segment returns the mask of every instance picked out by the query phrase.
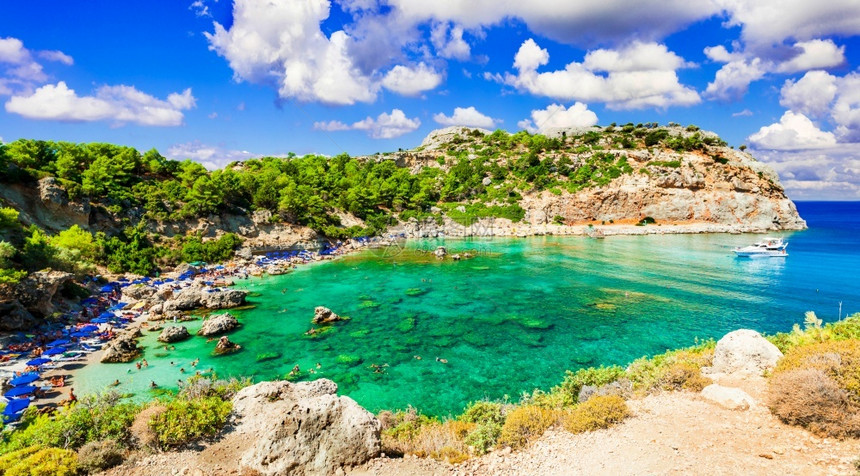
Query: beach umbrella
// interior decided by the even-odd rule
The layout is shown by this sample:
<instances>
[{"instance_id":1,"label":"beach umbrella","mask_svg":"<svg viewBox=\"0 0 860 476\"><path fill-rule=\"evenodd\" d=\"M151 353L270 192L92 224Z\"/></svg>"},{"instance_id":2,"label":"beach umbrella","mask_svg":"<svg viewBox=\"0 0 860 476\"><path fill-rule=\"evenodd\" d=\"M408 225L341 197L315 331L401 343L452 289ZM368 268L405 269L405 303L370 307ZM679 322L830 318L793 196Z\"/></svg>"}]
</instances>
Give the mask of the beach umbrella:
<instances>
[{"instance_id":1,"label":"beach umbrella","mask_svg":"<svg viewBox=\"0 0 860 476\"><path fill-rule=\"evenodd\" d=\"M110 285L107 285L100 288L100 292L103 293L109 293L113 291L114 289L114 287Z\"/></svg>"},{"instance_id":2,"label":"beach umbrella","mask_svg":"<svg viewBox=\"0 0 860 476\"><path fill-rule=\"evenodd\" d=\"M86 305L98 303L98 300L95 298L88 298L81 301L82 306L83 305Z\"/></svg>"},{"instance_id":3,"label":"beach umbrella","mask_svg":"<svg viewBox=\"0 0 860 476\"><path fill-rule=\"evenodd\" d=\"M52 347L43 352L43 355L57 355L62 354L66 352L66 349L65 349L61 347Z\"/></svg>"},{"instance_id":4,"label":"beach umbrella","mask_svg":"<svg viewBox=\"0 0 860 476\"><path fill-rule=\"evenodd\" d=\"M31 366L39 366L52 361L51 360L51 359L44 358L40 357L40 358L33 359L27 362L26 361L26 365Z\"/></svg>"},{"instance_id":5,"label":"beach umbrella","mask_svg":"<svg viewBox=\"0 0 860 476\"><path fill-rule=\"evenodd\" d=\"M4 392L4 397L10 398L13 397L18 397L26 395L31 393L38 389L34 386L21 386L19 387L14 387L5 393Z\"/></svg>"},{"instance_id":6,"label":"beach umbrella","mask_svg":"<svg viewBox=\"0 0 860 476\"><path fill-rule=\"evenodd\" d=\"M99 318L93 319L90 321L93 323L99 324L103 324L109 322L109 320L108 318L100 317Z\"/></svg>"},{"instance_id":7,"label":"beach umbrella","mask_svg":"<svg viewBox=\"0 0 860 476\"><path fill-rule=\"evenodd\" d=\"M69 343L70 341L66 339L58 339L46 345L49 347L53 347L65 345Z\"/></svg>"},{"instance_id":8,"label":"beach umbrella","mask_svg":"<svg viewBox=\"0 0 860 476\"><path fill-rule=\"evenodd\" d=\"M87 337L92 334L89 332L78 331L71 334L72 337L79 338Z\"/></svg>"},{"instance_id":9,"label":"beach umbrella","mask_svg":"<svg viewBox=\"0 0 860 476\"><path fill-rule=\"evenodd\" d=\"M13 399L8 402L5 409L4 408L3 415L9 416L14 415L22 411L29 406L30 400L26 398L20 399Z\"/></svg>"},{"instance_id":10,"label":"beach umbrella","mask_svg":"<svg viewBox=\"0 0 860 476\"><path fill-rule=\"evenodd\" d=\"M85 325L78 329L78 332L93 332L98 330L98 326L92 325Z\"/></svg>"},{"instance_id":11,"label":"beach umbrella","mask_svg":"<svg viewBox=\"0 0 860 476\"><path fill-rule=\"evenodd\" d=\"M8 382L14 386L25 385L33 382L40 379L39 374L35 373L28 373L12 379Z\"/></svg>"}]
</instances>

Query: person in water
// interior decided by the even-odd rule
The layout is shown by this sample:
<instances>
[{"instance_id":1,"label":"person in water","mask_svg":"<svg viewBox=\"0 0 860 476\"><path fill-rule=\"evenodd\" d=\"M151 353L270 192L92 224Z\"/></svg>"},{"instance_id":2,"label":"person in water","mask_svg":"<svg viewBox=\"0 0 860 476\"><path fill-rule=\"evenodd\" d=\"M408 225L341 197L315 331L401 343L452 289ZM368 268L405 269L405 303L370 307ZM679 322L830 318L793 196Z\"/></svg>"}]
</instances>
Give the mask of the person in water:
<instances>
[{"instance_id":1,"label":"person in water","mask_svg":"<svg viewBox=\"0 0 860 476\"><path fill-rule=\"evenodd\" d=\"M159 386L153 381L151 381L150 386L152 388L156 388Z\"/></svg>"}]
</instances>

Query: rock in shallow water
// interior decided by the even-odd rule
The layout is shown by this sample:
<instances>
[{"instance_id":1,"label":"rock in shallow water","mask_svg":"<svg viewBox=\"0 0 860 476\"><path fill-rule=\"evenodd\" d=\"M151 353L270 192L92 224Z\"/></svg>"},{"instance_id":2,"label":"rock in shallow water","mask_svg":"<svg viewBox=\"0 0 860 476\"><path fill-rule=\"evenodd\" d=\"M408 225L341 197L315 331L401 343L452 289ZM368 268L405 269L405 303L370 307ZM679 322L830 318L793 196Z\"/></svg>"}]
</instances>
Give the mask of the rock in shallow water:
<instances>
[{"instance_id":1,"label":"rock in shallow water","mask_svg":"<svg viewBox=\"0 0 860 476\"><path fill-rule=\"evenodd\" d=\"M225 314L212 316L204 322L201 328L197 333L197 335L204 336L211 336L220 334L234 330L239 324L238 320L232 315L226 312Z\"/></svg>"},{"instance_id":2,"label":"rock in shallow water","mask_svg":"<svg viewBox=\"0 0 860 476\"><path fill-rule=\"evenodd\" d=\"M125 363L134 360L141 353L137 346L136 339L142 335L139 329L135 329L134 331L122 334L106 345L101 360L102 363Z\"/></svg>"},{"instance_id":3,"label":"rock in shallow water","mask_svg":"<svg viewBox=\"0 0 860 476\"><path fill-rule=\"evenodd\" d=\"M337 384L325 378L314 381L295 384L286 381L264 382L242 389L233 400L233 409L238 418L235 433L248 436L249 446L240 457L240 464L268 475L293 474L335 474L340 468L359 465L378 455L381 449L379 421L369 412L347 397L337 397Z\"/></svg>"},{"instance_id":4,"label":"rock in shallow water","mask_svg":"<svg viewBox=\"0 0 860 476\"><path fill-rule=\"evenodd\" d=\"M322 306L315 307L315 314L312 320L312 323L317 324L322 324L334 322L342 320L340 316L336 314L330 309L326 307Z\"/></svg>"},{"instance_id":5,"label":"rock in shallow water","mask_svg":"<svg viewBox=\"0 0 860 476\"><path fill-rule=\"evenodd\" d=\"M182 326L167 326L158 337L159 341L167 343L177 342L191 337L186 327Z\"/></svg>"}]
</instances>

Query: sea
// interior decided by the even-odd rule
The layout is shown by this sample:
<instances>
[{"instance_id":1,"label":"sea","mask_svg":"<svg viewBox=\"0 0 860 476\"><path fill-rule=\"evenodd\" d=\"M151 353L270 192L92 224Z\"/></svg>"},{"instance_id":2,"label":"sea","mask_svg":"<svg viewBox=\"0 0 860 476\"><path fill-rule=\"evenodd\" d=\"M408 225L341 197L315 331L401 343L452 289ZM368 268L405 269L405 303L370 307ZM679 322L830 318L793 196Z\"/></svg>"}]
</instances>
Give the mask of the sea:
<instances>
[{"instance_id":1,"label":"sea","mask_svg":"<svg viewBox=\"0 0 860 476\"><path fill-rule=\"evenodd\" d=\"M457 415L470 402L483 399L515 401L534 389L548 390L562 381L565 371L600 365L627 365L635 359L721 337L734 329L747 328L770 334L789 331L811 311L828 323L860 311L860 202L798 202L799 214L808 221L809 230L772 233L789 241L785 258L737 258L731 249L758 241L762 234L658 234L641 236L462 239L411 240L329 261L302 266L287 275L241 280L236 286L250 291L251 308L228 311L237 316L242 326L228 336L243 348L233 355L215 356L215 343L197 335L169 350L155 340L159 332L148 332L141 340L149 366L138 370L134 364L91 364L75 372L74 383L78 394L104 391L109 383L120 380L117 390L139 400L157 398L160 389L171 389L197 371L214 373L221 377L248 377L256 381L284 378L298 365L297 380L327 378L337 382L340 395L347 395L371 411L413 408L434 416ZM325 306L348 319L324 328L310 324L316 306ZM472 254L472 259L438 261L430 252L443 245L451 253ZM199 320L183 323L193 335L202 324ZM320 329L315 335L304 334L313 327Z\"/></svg>"}]
</instances>

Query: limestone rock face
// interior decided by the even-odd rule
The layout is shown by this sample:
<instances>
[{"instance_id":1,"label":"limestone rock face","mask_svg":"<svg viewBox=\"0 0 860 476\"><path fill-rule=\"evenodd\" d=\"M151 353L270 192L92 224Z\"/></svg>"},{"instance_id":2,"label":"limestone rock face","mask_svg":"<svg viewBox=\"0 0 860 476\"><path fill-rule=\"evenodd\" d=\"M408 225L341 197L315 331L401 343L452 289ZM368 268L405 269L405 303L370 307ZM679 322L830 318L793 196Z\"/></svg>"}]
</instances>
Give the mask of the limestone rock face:
<instances>
[{"instance_id":1,"label":"limestone rock face","mask_svg":"<svg viewBox=\"0 0 860 476\"><path fill-rule=\"evenodd\" d=\"M102 363L123 363L132 361L141 353L135 340L142 335L140 331L136 329L135 331L122 334L106 345L101 360Z\"/></svg>"},{"instance_id":2,"label":"limestone rock face","mask_svg":"<svg viewBox=\"0 0 860 476\"><path fill-rule=\"evenodd\" d=\"M704 388L701 393L702 397L724 408L731 410L737 410L741 411L746 410L755 405L754 399L748 394L739 388L727 387L717 384L711 384Z\"/></svg>"},{"instance_id":3,"label":"limestone rock face","mask_svg":"<svg viewBox=\"0 0 860 476\"><path fill-rule=\"evenodd\" d=\"M325 378L313 381L294 384L286 381L264 382L243 389L233 398L233 410L239 419L235 430L238 435L247 435L249 446L240 456L240 464L266 475L324 475L337 474L340 468L359 465L379 454L381 447L379 421L350 398L336 396L337 384Z\"/></svg>"},{"instance_id":4,"label":"limestone rock face","mask_svg":"<svg viewBox=\"0 0 860 476\"><path fill-rule=\"evenodd\" d=\"M747 329L741 329L729 333L719 340L716 346L711 372L730 374L736 372L745 372L760 375L766 370L774 368L777 362L783 355L779 349L761 336L758 332Z\"/></svg>"},{"instance_id":5,"label":"limestone rock face","mask_svg":"<svg viewBox=\"0 0 860 476\"><path fill-rule=\"evenodd\" d=\"M183 326L167 326L158 337L159 341L167 343L177 342L186 339L190 337L188 330Z\"/></svg>"},{"instance_id":6,"label":"limestone rock face","mask_svg":"<svg viewBox=\"0 0 860 476\"><path fill-rule=\"evenodd\" d=\"M230 308L239 306L245 303L247 292L240 290L219 288L221 289L211 289L201 285L194 285L178 292L169 300L164 303L163 308L165 312L172 311L191 310L199 308L216 309Z\"/></svg>"},{"instance_id":7,"label":"limestone rock face","mask_svg":"<svg viewBox=\"0 0 860 476\"><path fill-rule=\"evenodd\" d=\"M315 314L312 320L312 323L317 324L323 324L335 322L342 320L340 316L336 314L330 309L326 307L322 306L315 307Z\"/></svg>"},{"instance_id":8,"label":"limestone rock face","mask_svg":"<svg viewBox=\"0 0 860 476\"><path fill-rule=\"evenodd\" d=\"M37 316L43 317L50 316L54 311L53 299L61 285L73 280L74 276L69 273L47 269L48 270L39 271L32 273L20 281L14 288L14 295L18 302L31 313Z\"/></svg>"},{"instance_id":9,"label":"limestone rock face","mask_svg":"<svg viewBox=\"0 0 860 476\"><path fill-rule=\"evenodd\" d=\"M46 210L52 215L59 226L66 225L65 228L69 227L73 225L78 225L84 229L88 229L91 207L88 201L79 202L71 201L67 192L55 177L46 177L38 181L39 198Z\"/></svg>"},{"instance_id":10,"label":"limestone rock face","mask_svg":"<svg viewBox=\"0 0 860 476\"><path fill-rule=\"evenodd\" d=\"M227 314L212 316L206 320L201 328L197 333L197 335L204 336L210 336L225 333L234 330L239 324L238 320L233 315L226 313Z\"/></svg>"}]
</instances>

